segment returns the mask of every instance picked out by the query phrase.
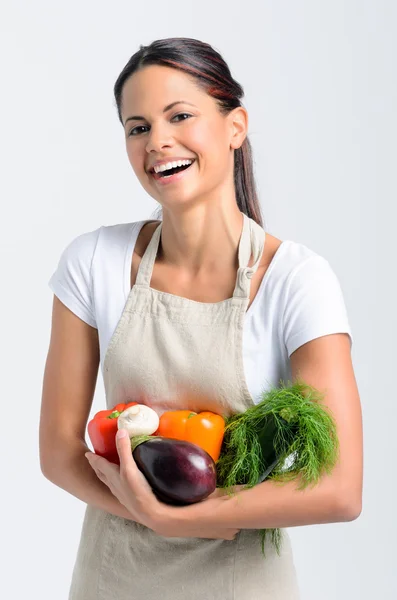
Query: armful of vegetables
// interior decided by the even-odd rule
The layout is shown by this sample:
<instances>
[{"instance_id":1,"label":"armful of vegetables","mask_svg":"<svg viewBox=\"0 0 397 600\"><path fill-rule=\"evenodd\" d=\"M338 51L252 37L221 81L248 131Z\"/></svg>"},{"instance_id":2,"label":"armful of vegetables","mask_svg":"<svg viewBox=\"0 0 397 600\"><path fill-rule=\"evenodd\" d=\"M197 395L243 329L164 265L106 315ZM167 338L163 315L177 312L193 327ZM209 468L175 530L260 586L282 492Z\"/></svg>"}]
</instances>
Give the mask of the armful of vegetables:
<instances>
[{"instance_id":1,"label":"armful of vegetables","mask_svg":"<svg viewBox=\"0 0 397 600\"><path fill-rule=\"evenodd\" d=\"M128 429L134 459L151 486L158 499L166 503L180 506L201 501L209 496L218 487L225 488L226 492L233 495L235 486L253 487L268 478L281 483L300 478L299 490L316 484L324 472L330 473L337 462L339 447L334 419L327 408L321 403L323 396L314 388L300 380L292 384L283 384L263 392L261 401L244 412L225 417L208 411L197 413L187 410L167 411L159 418L156 412L148 406L134 402L116 405L112 411L100 411L88 425L88 430L95 452L119 464L115 435L119 427ZM261 529L263 555L267 534L271 533L271 540L280 555L282 536L282 529Z\"/></svg>"}]
</instances>

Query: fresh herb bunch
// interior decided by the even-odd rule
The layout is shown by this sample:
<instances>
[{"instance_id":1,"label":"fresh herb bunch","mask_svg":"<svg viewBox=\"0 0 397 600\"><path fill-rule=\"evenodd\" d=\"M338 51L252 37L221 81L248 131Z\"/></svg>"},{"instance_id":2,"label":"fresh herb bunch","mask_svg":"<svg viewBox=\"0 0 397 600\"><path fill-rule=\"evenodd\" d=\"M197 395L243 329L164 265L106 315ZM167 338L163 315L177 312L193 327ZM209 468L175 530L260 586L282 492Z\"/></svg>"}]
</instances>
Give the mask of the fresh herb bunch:
<instances>
[{"instance_id":1,"label":"fresh herb bunch","mask_svg":"<svg viewBox=\"0 0 397 600\"><path fill-rule=\"evenodd\" d=\"M236 414L225 418L225 430L220 457L216 463L217 475L217 486L225 489L229 495L234 495L233 486L244 485L244 489L249 489L266 479L281 483L295 480L299 480L298 491L317 484L324 473L330 474L339 458L339 444L335 421L330 410L323 403L324 395L300 379L293 383L280 381L280 387L273 387L262 393L262 400L242 413ZM282 540L282 529L260 529L262 550L265 556L265 542L269 533L278 554L280 555Z\"/></svg>"}]
</instances>

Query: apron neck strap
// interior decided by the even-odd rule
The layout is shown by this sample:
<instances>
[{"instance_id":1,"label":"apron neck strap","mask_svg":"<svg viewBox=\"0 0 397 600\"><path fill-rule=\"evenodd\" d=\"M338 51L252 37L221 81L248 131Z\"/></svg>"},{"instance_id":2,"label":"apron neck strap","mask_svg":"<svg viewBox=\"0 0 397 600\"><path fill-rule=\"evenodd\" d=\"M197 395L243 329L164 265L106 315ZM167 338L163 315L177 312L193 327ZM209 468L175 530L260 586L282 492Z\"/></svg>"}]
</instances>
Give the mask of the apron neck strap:
<instances>
[{"instance_id":1,"label":"apron neck strap","mask_svg":"<svg viewBox=\"0 0 397 600\"><path fill-rule=\"evenodd\" d=\"M144 253L139 265L135 283L142 286L146 287L150 287L150 281L151 281L154 264L157 256L161 233L162 227L162 222L160 221L159 225L152 236L150 241Z\"/></svg>"},{"instance_id":2,"label":"apron neck strap","mask_svg":"<svg viewBox=\"0 0 397 600\"><path fill-rule=\"evenodd\" d=\"M252 277L259 265L262 255L264 247L266 234L263 228L252 219L248 217L245 213L242 213L244 218L242 233L239 245L239 267L237 273L236 282L233 294L233 297L249 299L250 295L250 286ZM253 265L248 268L248 263L252 254L253 256Z\"/></svg>"},{"instance_id":3,"label":"apron neck strap","mask_svg":"<svg viewBox=\"0 0 397 600\"><path fill-rule=\"evenodd\" d=\"M243 213L243 225L239 243L238 254L238 260L239 264L233 297L249 298L250 290L250 282L253 275L257 269L262 255L265 241L265 230L253 220ZM161 221L151 239L140 262L136 279L136 284L146 287L150 287L150 283L161 237L162 225ZM255 263L250 267L247 266L252 253Z\"/></svg>"}]
</instances>

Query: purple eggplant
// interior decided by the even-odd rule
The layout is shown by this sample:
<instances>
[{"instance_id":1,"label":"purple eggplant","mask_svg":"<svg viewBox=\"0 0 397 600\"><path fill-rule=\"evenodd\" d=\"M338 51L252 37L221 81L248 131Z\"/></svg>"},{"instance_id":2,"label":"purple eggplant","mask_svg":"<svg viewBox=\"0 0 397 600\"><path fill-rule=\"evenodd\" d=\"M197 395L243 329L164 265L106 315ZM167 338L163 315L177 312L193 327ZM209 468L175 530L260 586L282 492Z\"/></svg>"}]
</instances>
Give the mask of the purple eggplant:
<instances>
[{"instance_id":1,"label":"purple eggplant","mask_svg":"<svg viewBox=\"0 0 397 600\"><path fill-rule=\"evenodd\" d=\"M167 504L183 506L198 502L209 496L216 488L216 469L215 462L209 454L194 443L160 436L155 436L138 444L133 451L134 460L152 488L153 492L159 500Z\"/></svg>"}]
</instances>

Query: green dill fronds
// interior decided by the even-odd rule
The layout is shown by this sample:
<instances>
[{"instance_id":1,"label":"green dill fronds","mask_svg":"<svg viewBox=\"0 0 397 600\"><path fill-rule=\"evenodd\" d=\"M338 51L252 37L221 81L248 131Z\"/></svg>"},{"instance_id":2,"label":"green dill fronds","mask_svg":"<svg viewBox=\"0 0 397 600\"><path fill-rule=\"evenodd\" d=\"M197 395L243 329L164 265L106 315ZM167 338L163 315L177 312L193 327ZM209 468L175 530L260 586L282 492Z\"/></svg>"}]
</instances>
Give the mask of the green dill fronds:
<instances>
[{"instance_id":1,"label":"green dill fronds","mask_svg":"<svg viewBox=\"0 0 397 600\"><path fill-rule=\"evenodd\" d=\"M253 487L265 479L280 483L298 480L298 491L316 485L324 473L330 474L339 458L339 445L335 421L330 410L323 403L324 395L301 380L292 383L281 383L279 388L274 387L262 393L262 400L242 413L225 418L225 432L220 456L216 464L217 472L217 486L225 488L229 495L233 495L232 487L236 485L245 485L244 490ZM271 532L271 539L279 554L281 546L281 532L278 528L270 530L261 530L263 553L267 531ZM271 455L274 460L269 464Z\"/></svg>"}]
</instances>

